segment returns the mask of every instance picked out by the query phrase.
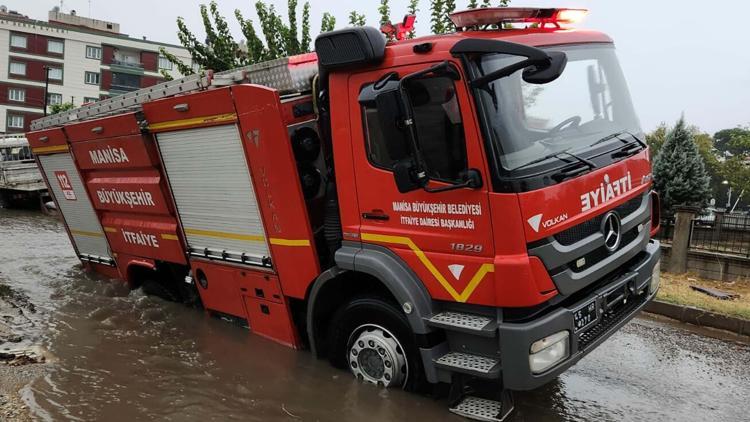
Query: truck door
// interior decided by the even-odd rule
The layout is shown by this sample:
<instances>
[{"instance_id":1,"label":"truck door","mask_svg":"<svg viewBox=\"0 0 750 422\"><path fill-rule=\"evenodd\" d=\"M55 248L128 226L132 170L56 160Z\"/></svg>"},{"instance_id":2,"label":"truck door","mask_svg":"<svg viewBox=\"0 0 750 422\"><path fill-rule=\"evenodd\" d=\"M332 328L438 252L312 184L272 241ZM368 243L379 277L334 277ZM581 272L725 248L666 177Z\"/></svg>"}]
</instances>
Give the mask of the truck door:
<instances>
[{"instance_id":1,"label":"truck door","mask_svg":"<svg viewBox=\"0 0 750 422\"><path fill-rule=\"evenodd\" d=\"M400 256L423 281L433 298L452 301L493 304L494 284L491 280L494 252L491 221L489 212L487 184L489 180L474 118L469 118L472 108L463 80L456 81L446 76L431 75L411 81L406 90L414 111L414 118L422 156L427 165L431 188L459 182L468 169L477 169L484 182L481 188L474 189L466 188L438 193L430 193L422 189L400 194L394 179L393 168L399 157L393 157L386 147L374 101L368 101L366 93L385 71L354 75L349 82L349 98L360 98L350 102L352 137L357 196L360 218L360 234L362 242L385 246ZM397 69L401 76L421 69L425 66Z\"/></svg>"}]
</instances>

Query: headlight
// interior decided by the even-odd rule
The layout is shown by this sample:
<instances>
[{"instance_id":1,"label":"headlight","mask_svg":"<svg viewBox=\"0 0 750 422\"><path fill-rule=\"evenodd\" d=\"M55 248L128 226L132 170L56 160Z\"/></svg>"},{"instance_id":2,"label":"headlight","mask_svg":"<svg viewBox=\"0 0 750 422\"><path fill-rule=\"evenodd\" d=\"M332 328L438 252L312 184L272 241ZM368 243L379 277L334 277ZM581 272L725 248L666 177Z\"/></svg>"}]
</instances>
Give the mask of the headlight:
<instances>
[{"instance_id":1,"label":"headlight","mask_svg":"<svg viewBox=\"0 0 750 422\"><path fill-rule=\"evenodd\" d=\"M564 360L569 356L569 331L565 330L554 334L537 341L532 344L530 349L529 362L530 368L532 373L536 374L544 372Z\"/></svg>"},{"instance_id":2,"label":"headlight","mask_svg":"<svg viewBox=\"0 0 750 422\"><path fill-rule=\"evenodd\" d=\"M649 293L651 294L655 293L658 289L660 284L660 259L656 264L653 269L651 280L649 286Z\"/></svg>"}]
</instances>

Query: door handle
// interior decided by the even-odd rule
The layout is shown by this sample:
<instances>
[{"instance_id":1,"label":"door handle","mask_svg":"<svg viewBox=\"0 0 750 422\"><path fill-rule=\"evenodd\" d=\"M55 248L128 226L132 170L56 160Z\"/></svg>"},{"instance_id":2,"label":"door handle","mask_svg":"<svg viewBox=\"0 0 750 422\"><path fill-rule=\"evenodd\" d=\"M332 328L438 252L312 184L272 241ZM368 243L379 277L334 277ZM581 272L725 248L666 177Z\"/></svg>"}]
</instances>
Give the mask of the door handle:
<instances>
[{"instance_id":1,"label":"door handle","mask_svg":"<svg viewBox=\"0 0 750 422\"><path fill-rule=\"evenodd\" d=\"M371 211L362 213L362 217L365 219L382 221L386 221L390 218L388 214L386 214L383 210L377 209Z\"/></svg>"}]
</instances>

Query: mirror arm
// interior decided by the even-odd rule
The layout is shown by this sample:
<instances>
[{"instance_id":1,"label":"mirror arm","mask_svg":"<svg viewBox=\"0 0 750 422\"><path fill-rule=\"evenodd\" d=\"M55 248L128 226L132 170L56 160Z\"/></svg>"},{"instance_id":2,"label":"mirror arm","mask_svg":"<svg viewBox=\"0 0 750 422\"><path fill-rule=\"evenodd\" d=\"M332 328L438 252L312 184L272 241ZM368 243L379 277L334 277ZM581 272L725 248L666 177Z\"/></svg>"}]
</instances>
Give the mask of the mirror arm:
<instances>
[{"instance_id":1,"label":"mirror arm","mask_svg":"<svg viewBox=\"0 0 750 422\"><path fill-rule=\"evenodd\" d=\"M550 57L546 57L543 59L533 58L529 58L497 70L473 80L470 83L471 88L479 88L484 86L493 81L510 75L517 71L533 65L540 66L550 65Z\"/></svg>"}]
</instances>

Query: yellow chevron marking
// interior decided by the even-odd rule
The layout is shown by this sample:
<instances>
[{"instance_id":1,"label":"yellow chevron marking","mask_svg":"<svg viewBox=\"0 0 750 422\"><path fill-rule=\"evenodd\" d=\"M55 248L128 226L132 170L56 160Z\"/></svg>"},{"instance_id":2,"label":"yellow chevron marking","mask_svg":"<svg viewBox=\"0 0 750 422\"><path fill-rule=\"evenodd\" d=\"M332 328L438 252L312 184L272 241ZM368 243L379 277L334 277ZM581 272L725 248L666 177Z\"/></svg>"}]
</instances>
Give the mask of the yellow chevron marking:
<instances>
[{"instance_id":1,"label":"yellow chevron marking","mask_svg":"<svg viewBox=\"0 0 750 422\"><path fill-rule=\"evenodd\" d=\"M70 231L72 234L84 236L93 237L103 237L105 236L101 233L92 232L79 230L75 230L71 229Z\"/></svg>"},{"instance_id":2,"label":"yellow chevron marking","mask_svg":"<svg viewBox=\"0 0 750 422\"><path fill-rule=\"evenodd\" d=\"M453 286L434 265L422 250L408 237L375 234L369 233L361 233L361 240L403 245L408 247L412 250L422 263L452 297L458 302L466 302L487 274L494 272L494 264L486 263L481 265L462 292L458 292Z\"/></svg>"},{"instance_id":3,"label":"yellow chevron marking","mask_svg":"<svg viewBox=\"0 0 750 422\"><path fill-rule=\"evenodd\" d=\"M306 239L289 239L273 238L268 239L272 245L287 246L310 246L310 241Z\"/></svg>"},{"instance_id":4,"label":"yellow chevron marking","mask_svg":"<svg viewBox=\"0 0 750 422\"><path fill-rule=\"evenodd\" d=\"M32 148L32 152L35 154L47 153L54 152L67 152L68 150L68 146L66 145L59 145L55 146L49 146L34 148Z\"/></svg>"},{"instance_id":5,"label":"yellow chevron marking","mask_svg":"<svg viewBox=\"0 0 750 422\"><path fill-rule=\"evenodd\" d=\"M199 229L185 228L185 233L198 236L202 236L228 239L259 242L264 242L265 240L264 236L260 235L248 235L215 231L205 230Z\"/></svg>"},{"instance_id":6,"label":"yellow chevron marking","mask_svg":"<svg viewBox=\"0 0 750 422\"><path fill-rule=\"evenodd\" d=\"M236 113L225 113L225 114L197 117L193 118L161 122L151 124L147 127L151 131L163 131L165 130L198 125L209 123L218 123L235 121L237 117Z\"/></svg>"}]
</instances>

